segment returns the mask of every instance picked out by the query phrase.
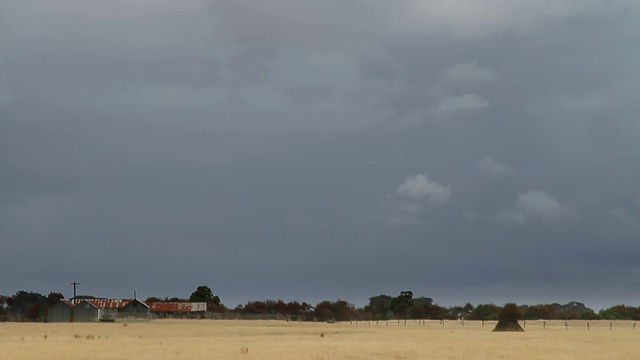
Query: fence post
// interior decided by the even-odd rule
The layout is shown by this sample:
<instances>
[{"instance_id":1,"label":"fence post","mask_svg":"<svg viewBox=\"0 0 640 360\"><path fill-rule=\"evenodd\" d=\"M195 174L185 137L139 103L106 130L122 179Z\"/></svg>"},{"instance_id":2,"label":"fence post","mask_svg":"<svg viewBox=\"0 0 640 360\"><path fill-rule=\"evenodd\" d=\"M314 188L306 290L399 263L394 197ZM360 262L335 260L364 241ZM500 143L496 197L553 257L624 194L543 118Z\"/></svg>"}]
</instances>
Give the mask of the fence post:
<instances>
[{"instance_id":1,"label":"fence post","mask_svg":"<svg viewBox=\"0 0 640 360\"><path fill-rule=\"evenodd\" d=\"M546 327L546 321L543 321L543 331Z\"/></svg>"},{"instance_id":2,"label":"fence post","mask_svg":"<svg viewBox=\"0 0 640 360\"><path fill-rule=\"evenodd\" d=\"M526 319L523 323L523 328L526 329Z\"/></svg>"},{"instance_id":3,"label":"fence post","mask_svg":"<svg viewBox=\"0 0 640 360\"><path fill-rule=\"evenodd\" d=\"M589 332L590 328L590 324L588 320L587 322L587 329Z\"/></svg>"},{"instance_id":4,"label":"fence post","mask_svg":"<svg viewBox=\"0 0 640 360\"><path fill-rule=\"evenodd\" d=\"M610 322L610 330L612 330L612 322Z\"/></svg>"},{"instance_id":5,"label":"fence post","mask_svg":"<svg viewBox=\"0 0 640 360\"><path fill-rule=\"evenodd\" d=\"M568 324L566 320L565 323L565 330L568 330Z\"/></svg>"},{"instance_id":6,"label":"fence post","mask_svg":"<svg viewBox=\"0 0 640 360\"><path fill-rule=\"evenodd\" d=\"M633 330L635 330L636 326L636 322L634 322L633 326Z\"/></svg>"},{"instance_id":7,"label":"fence post","mask_svg":"<svg viewBox=\"0 0 640 360\"><path fill-rule=\"evenodd\" d=\"M484 322L486 321L482 320L482 326L484 329Z\"/></svg>"}]
</instances>

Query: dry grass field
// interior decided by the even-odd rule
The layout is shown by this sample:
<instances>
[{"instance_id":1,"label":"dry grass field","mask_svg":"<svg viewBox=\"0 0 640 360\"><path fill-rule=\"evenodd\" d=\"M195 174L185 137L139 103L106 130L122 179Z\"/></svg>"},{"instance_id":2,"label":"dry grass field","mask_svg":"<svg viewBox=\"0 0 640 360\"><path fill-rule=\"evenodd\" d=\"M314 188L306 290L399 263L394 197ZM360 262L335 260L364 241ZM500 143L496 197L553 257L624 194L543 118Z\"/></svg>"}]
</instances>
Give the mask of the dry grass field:
<instances>
[{"instance_id":1,"label":"dry grass field","mask_svg":"<svg viewBox=\"0 0 640 360\"><path fill-rule=\"evenodd\" d=\"M62 324L0 323L0 359L137 359L141 360L174 359L587 359L640 359L640 328L634 329L633 322L614 322L611 331L609 322L591 322L589 331L585 321L569 321L567 330L563 321L548 321L544 330L541 322L527 322L525 333L495 333L491 331L495 323L466 322L464 326L459 322L451 321L442 326L436 321L398 323L394 321L386 322L333 323L305 323L274 321L194 320L157 320L145 323L74 323Z\"/></svg>"}]
</instances>

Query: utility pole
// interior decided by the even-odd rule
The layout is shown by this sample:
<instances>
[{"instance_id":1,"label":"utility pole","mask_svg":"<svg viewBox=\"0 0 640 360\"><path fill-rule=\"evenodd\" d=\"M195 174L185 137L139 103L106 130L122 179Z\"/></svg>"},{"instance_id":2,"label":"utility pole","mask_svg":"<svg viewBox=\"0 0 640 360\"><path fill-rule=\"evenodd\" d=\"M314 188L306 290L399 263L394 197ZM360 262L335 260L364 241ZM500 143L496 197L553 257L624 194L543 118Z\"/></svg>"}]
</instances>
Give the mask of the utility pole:
<instances>
[{"instance_id":1,"label":"utility pole","mask_svg":"<svg viewBox=\"0 0 640 360\"><path fill-rule=\"evenodd\" d=\"M73 285L73 298L71 299L75 299L77 295L76 288L78 287L76 286L80 284L81 283L79 283L75 281L69 284Z\"/></svg>"}]
</instances>

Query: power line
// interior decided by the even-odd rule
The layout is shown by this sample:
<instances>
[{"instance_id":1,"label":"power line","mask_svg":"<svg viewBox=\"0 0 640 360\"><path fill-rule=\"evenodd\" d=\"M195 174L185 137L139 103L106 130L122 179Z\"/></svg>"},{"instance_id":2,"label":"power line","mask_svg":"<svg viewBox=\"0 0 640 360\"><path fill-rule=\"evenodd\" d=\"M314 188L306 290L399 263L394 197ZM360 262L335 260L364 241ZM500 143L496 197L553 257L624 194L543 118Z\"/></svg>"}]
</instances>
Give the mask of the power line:
<instances>
[{"instance_id":1,"label":"power line","mask_svg":"<svg viewBox=\"0 0 640 360\"><path fill-rule=\"evenodd\" d=\"M73 285L73 298L71 299L75 299L77 295L76 289L78 284L79 285L80 283L75 281L69 284Z\"/></svg>"}]
</instances>

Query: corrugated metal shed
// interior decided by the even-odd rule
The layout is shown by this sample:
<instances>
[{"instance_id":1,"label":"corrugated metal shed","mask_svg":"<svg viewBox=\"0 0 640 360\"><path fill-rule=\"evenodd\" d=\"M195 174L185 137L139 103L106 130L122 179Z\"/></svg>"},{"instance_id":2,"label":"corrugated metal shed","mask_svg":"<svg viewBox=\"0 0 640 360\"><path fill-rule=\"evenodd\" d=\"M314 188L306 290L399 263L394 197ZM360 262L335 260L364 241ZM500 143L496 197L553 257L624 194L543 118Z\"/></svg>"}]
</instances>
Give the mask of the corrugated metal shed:
<instances>
[{"instance_id":1,"label":"corrugated metal shed","mask_svg":"<svg viewBox=\"0 0 640 360\"><path fill-rule=\"evenodd\" d=\"M61 300L55 304L47 309L47 322L51 323L56 322L68 322L72 321L72 313L74 305L70 301L66 300Z\"/></svg>"},{"instance_id":2,"label":"corrugated metal shed","mask_svg":"<svg viewBox=\"0 0 640 360\"><path fill-rule=\"evenodd\" d=\"M202 312L206 311L206 302L195 302L191 303L187 302L153 302L148 304L150 307L152 312Z\"/></svg>"},{"instance_id":3,"label":"corrugated metal shed","mask_svg":"<svg viewBox=\"0 0 640 360\"><path fill-rule=\"evenodd\" d=\"M74 300L75 305L73 308L73 322L95 322L99 321L100 317L100 310L94 304L90 302L85 300L81 300L77 302Z\"/></svg>"},{"instance_id":4,"label":"corrugated metal shed","mask_svg":"<svg viewBox=\"0 0 640 360\"><path fill-rule=\"evenodd\" d=\"M119 316L123 318L150 319L150 307L146 303L141 301L136 298L125 305L120 311Z\"/></svg>"}]
</instances>

